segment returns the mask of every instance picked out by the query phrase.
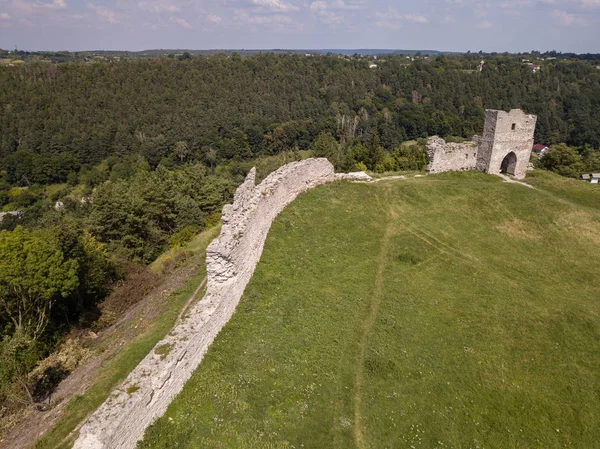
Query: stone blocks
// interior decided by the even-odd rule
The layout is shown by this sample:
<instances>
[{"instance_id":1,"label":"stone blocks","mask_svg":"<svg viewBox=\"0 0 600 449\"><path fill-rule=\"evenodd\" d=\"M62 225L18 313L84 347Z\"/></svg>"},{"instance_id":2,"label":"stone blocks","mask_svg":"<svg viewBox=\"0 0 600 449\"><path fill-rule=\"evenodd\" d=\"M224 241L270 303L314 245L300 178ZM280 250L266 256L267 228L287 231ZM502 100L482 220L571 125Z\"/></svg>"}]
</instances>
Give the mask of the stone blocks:
<instances>
[{"instance_id":1,"label":"stone blocks","mask_svg":"<svg viewBox=\"0 0 600 449\"><path fill-rule=\"evenodd\" d=\"M478 159L478 168L486 173L495 174L503 172L521 179L525 177L534 141L534 134L537 116L525 114L521 109L514 109L509 112L493 110L486 110L486 119Z\"/></svg>"},{"instance_id":2,"label":"stone blocks","mask_svg":"<svg viewBox=\"0 0 600 449\"><path fill-rule=\"evenodd\" d=\"M444 139L435 136L428 139L427 146L428 159L427 170L428 173L437 173L449 171L471 170L475 169L476 165L478 149L477 143L472 141L463 143L446 143Z\"/></svg>"},{"instance_id":3,"label":"stone blocks","mask_svg":"<svg viewBox=\"0 0 600 449\"><path fill-rule=\"evenodd\" d=\"M332 165L327 159L319 158L287 164L271 174L256 187L254 168L235 194L233 203L223 208L221 234L207 248L207 290L203 299L192 306L186 317L176 324L169 334L146 356L127 378L89 418L80 431L79 438L75 441L74 449L133 449L143 436L145 430L154 420L163 415L171 401L181 390L201 361L208 348L222 328L232 316L260 258L271 223L280 212L303 191L336 179Z\"/></svg>"},{"instance_id":4,"label":"stone blocks","mask_svg":"<svg viewBox=\"0 0 600 449\"><path fill-rule=\"evenodd\" d=\"M493 174L506 173L520 179L525 177L533 144L534 134L537 116L525 114L521 109L514 109L509 112L494 110L486 110L486 116L482 138L475 138L470 142L459 144L447 143L442 139L436 136L429 138L427 145L428 155L427 173L434 173L461 170L478 170Z\"/></svg>"}]
</instances>

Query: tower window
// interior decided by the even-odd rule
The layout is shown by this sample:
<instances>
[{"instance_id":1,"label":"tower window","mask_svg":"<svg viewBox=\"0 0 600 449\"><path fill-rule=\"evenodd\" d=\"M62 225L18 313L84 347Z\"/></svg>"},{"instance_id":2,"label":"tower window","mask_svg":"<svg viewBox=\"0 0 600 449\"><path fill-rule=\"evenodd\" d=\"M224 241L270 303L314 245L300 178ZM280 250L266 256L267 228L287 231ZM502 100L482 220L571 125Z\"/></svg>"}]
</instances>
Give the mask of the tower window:
<instances>
[{"instance_id":1,"label":"tower window","mask_svg":"<svg viewBox=\"0 0 600 449\"><path fill-rule=\"evenodd\" d=\"M513 123L511 129L514 130L516 129L516 123Z\"/></svg>"}]
</instances>

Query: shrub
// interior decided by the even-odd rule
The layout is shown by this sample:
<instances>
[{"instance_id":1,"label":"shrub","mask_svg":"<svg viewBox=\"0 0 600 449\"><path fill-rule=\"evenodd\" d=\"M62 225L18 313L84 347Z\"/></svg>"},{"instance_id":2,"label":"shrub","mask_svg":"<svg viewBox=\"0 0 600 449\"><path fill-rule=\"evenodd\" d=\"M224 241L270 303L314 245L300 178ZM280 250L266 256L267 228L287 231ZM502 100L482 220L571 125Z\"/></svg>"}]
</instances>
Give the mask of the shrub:
<instances>
[{"instance_id":1,"label":"shrub","mask_svg":"<svg viewBox=\"0 0 600 449\"><path fill-rule=\"evenodd\" d=\"M354 169L357 171L363 171L363 172L368 170L367 166L362 162L357 162L356 164L355 162Z\"/></svg>"},{"instance_id":2,"label":"shrub","mask_svg":"<svg viewBox=\"0 0 600 449\"><path fill-rule=\"evenodd\" d=\"M28 374L36 364L39 358L38 343L21 330L16 332L11 336L6 336L0 344L0 396L9 401L25 404L34 402L31 385L28 378Z\"/></svg>"},{"instance_id":3,"label":"shrub","mask_svg":"<svg viewBox=\"0 0 600 449\"><path fill-rule=\"evenodd\" d=\"M174 234L170 237L170 248L174 248L183 246L192 240L201 230L199 226L195 225L188 225L183 228L179 231Z\"/></svg>"}]
</instances>

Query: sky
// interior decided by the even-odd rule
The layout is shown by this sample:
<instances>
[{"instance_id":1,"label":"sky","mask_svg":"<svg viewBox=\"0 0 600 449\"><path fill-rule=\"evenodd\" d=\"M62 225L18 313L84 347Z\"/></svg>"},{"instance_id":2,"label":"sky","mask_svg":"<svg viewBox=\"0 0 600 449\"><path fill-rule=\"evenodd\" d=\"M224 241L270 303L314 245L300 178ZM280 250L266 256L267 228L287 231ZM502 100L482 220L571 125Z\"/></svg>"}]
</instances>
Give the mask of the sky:
<instances>
[{"instance_id":1,"label":"sky","mask_svg":"<svg viewBox=\"0 0 600 449\"><path fill-rule=\"evenodd\" d=\"M418 49L452 51L517 52L535 50L586 53L600 53L600 0L293 0L0 0L0 48L7 49L60 51L103 50L191 49Z\"/></svg>"}]
</instances>

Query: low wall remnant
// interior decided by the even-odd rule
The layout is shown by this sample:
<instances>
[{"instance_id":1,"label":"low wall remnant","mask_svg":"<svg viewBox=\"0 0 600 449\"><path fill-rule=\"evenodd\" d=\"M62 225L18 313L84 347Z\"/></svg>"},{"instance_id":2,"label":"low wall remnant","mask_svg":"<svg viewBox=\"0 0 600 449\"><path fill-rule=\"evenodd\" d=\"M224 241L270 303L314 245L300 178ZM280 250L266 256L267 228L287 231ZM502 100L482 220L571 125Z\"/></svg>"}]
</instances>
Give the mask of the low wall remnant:
<instances>
[{"instance_id":1,"label":"low wall remnant","mask_svg":"<svg viewBox=\"0 0 600 449\"><path fill-rule=\"evenodd\" d=\"M476 168L478 147L478 142L472 141L461 143L448 143L440 137L435 136L428 139L427 146L428 159L427 170L428 173L437 173L449 171L473 170Z\"/></svg>"}]
</instances>

